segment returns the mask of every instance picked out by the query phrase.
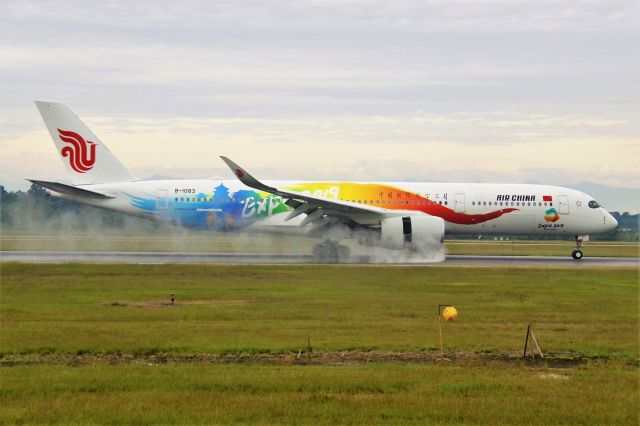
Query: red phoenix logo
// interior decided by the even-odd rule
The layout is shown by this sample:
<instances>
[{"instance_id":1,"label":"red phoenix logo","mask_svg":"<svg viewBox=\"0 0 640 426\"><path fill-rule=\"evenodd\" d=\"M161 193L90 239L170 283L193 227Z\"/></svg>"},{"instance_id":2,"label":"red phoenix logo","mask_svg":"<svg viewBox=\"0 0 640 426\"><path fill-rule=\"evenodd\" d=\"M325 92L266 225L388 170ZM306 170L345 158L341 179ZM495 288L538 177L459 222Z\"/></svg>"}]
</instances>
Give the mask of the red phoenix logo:
<instances>
[{"instance_id":1,"label":"red phoenix logo","mask_svg":"<svg viewBox=\"0 0 640 426\"><path fill-rule=\"evenodd\" d=\"M244 174L242 170L241 169L237 169L236 168L235 173L238 178L240 178L244 177Z\"/></svg>"},{"instance_id":2,"label":"red phoenix logo","mask_svg":"<svg viewBox=\"0 0 640 426\"><path fill-rule=\"evenodd\" d=\"M75 171L79 173L85 173L93 168L95 161L95 156L96 144L90 141L86 141L82 136L75 132L58 129L60 140L71 145L62 148L61 153L62 157L69 157L70 166Z\"/></svg>"}]
</instances>

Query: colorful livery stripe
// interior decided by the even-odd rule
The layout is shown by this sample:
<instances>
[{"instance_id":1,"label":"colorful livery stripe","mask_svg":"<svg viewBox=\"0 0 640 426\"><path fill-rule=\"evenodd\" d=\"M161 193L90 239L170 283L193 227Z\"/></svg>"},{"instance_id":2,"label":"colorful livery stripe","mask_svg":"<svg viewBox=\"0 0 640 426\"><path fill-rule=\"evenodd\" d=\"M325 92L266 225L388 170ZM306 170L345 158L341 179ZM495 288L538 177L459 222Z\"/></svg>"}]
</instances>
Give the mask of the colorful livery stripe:
<instances>
[{"instance_id":1,"label":"colorful livery stripe","mask_svg":"<svg viewBox=\"0 0 640 426\"><path fill-rule=\"evenodd\" d=\"M440 203L448 200L439 200L435 201L429 198L409 192L393 186L376 184L340 183L302 183L285 189L326 198L366 204L391 210L404 210L419 211L433 216L440 217L446 221L451 223L469 225L482 223L499 217L505 214L519 210L514 208L505 208L481 214L467 214L458 212Z\"/></svg>"}]
</instances>

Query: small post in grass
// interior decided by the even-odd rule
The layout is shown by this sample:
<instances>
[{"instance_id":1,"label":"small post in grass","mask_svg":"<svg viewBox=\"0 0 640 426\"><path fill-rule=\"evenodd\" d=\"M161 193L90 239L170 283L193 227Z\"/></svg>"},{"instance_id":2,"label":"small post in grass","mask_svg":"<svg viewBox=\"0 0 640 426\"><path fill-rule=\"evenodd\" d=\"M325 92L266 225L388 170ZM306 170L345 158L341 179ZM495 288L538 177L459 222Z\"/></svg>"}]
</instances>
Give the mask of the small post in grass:
<instances>
[{"instance_id":1,"label":"small post in grass","mask_svg":"<svg viewBox=\"0 0 640 426\"><path fill-rule=\"evenodd\" d=\"M523 358L527 357L526 356L528 345L529 338L531 325L529 324L527 328L524 347Z\"/></svg>"},{"instance_id":2,"label":"small post in grass","mask_svg":"<svg viewBox=\"0 0 640 426\"><path fill-rule=\"evenodd\" d=\"M448 304L439 304L438 307L438 320L439 330L440 352L440 356L443 357L443 348L442 327L442 323L441 319L443 318L447 321L454 321L457 316L457 310L452 305Z\"/></svg>"},{"instance_id":3,"label":"small post in grass","mask_svg":"<svg viewBox=\"0 0 640 426\"><path fill-rule=\"evenodd\" d=\"M523 358L525 358L527 353L528 343L530 339L534 346L531 350L531 354L533 359L535 359L535 352L537 351L541 358L545 358L542 352L538 342L535 336L531 325L529 323L527 330L524 349Z\"/></svg>"},{"instance_id":4,"label":"small post in grass","mask_svg":"<svg viewBox=\"0 0 640 426\"><path fill-rule=\"evenodd\" d=\"M170 295L171 304L173 307L175 300L175 293L172 292Z\"/></svg>"},{"instance_id":5,"label":"small post in grass","mask_svg":"<svg viewBox=\"0 0 640 426\"><path fill-rule=\"evenodd\" d=\"M307 344L308 342L307 349L307 353L308 361L310 364L311 360L311 354L312 348L310 342L310 336L308 333L308 339Z\"/></svg>"}]
</instances>

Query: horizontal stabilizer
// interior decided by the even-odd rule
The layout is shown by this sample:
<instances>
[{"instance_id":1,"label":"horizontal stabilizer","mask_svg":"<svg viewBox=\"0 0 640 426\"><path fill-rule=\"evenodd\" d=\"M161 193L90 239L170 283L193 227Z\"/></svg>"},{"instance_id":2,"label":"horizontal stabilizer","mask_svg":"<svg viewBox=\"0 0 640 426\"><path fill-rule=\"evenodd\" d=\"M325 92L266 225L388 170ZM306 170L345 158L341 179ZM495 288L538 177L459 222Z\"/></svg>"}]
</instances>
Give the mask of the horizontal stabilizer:
<instances>
[{"instance_id":1,"label":"horizontal stabilizer","mask_svg":"<svg viewBox=\"0 0 640 426\"><path fill-rule=\"evenodd\" d=\"M113 198L115 197L106 194L90 190L84 189L78 187L57 182L54 182L28 179L33 183L41 186L52 191L63 194L68 195L84 198L99 199L106 199Z\"/></svg>"}]
</instances>

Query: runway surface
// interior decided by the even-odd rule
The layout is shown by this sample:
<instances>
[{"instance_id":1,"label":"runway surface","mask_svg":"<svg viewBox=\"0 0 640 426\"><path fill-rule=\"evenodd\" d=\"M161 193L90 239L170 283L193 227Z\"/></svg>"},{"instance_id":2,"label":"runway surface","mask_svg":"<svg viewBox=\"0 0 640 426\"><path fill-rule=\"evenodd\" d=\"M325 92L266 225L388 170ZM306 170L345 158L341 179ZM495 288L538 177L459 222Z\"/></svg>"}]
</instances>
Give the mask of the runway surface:
<instances>
[{"instance_id":1,"label":"runway surface","mask_svg":"<svg viewBox=\"0 0 640 426\"><path fill-rule=\"evenodd\" d=\"M198 253L176 252L115 252L61 251L0 251L0 260L7 262L46 263L66 263L75 262L98 263L147 264L314 264L312 255L288 254L234 253ZM480 266L535 266L568 267L640 267L640 258L592 257L585 257L579 261L574 260L570 257L540 256L486 256L464 255L448 255L444 262L425 262L419 258L409 259L404 262L387 264L410 265ZM366 264L375 263L367 256L354 256L349 263L354 264Z\"/></svg>"}]
</instances>

